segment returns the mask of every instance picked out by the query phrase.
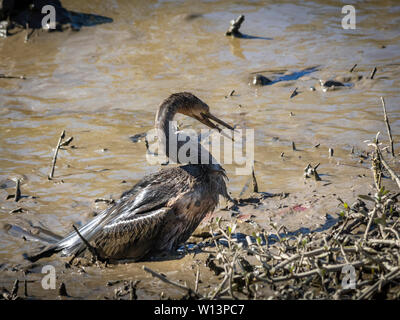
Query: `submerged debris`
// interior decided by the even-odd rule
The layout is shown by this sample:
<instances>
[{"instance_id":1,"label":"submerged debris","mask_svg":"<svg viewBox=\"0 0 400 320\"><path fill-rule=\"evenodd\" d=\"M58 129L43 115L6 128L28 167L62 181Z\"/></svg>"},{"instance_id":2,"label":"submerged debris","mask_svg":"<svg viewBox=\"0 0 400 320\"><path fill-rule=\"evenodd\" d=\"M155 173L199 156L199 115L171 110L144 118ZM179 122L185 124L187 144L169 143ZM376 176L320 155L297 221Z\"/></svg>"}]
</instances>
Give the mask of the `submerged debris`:
<instances>
[{"instance_id":1,"label":"submerged debris","mask_svg":"<svg viewBox=\"0 0 400 320\"><path fill-rule=\"evenodd\" d=\"M24 75L20 76L11 75L1 74L0 73L0 78L5 79L19 79L26 80L26 77ZM0 25L0 30L1 28L1 23Z\"/></svg>"},{"instance_id":2,"label":"submerged debris","mask_svg":"<svg viewBox=\"0 0 400 320\"><path fill-rule=\"evenodd\" d=\"M357 64L353 64L355 65L349 70L350 73L354 71L357 66Z\"/></svg>"},{"instance_id":3,"label":"submerged debris","mask_svg":"<svg viewBox=\"0 0 400 320\"><path fill-rule=\"evenodd\" d=\"M371 78L371 81L374 77L376 73L377 69L375 66L371 73L369 77L370 80Z\"/></svg>"},{"instance_id":4,"label":"submerged debris","mask_svg":"<svg viewBox=\"0 0 400 320\"><path fill-rule=\"evenodd\" d=\"M20 200L21 196L20 183L20 179L16 179L16 189L15 194L14 201L17 202Z\"/></svg>"},{"instance_id":5,"label":"submerged debris","mask_svg":"<svg viewBox=\"0 0 400 320\"><path fill-rule=\"evenodd\" d=\"M67 294L66 286L64 282L63 281L60 285L58 292L59 296L65 297L69 297L68 292Z\"/></svg>"},{"instance_id":6,"label":"submerged debris","mask_svg":"<svg viewBox=\"0 0 400 320\"><path fill-rule=\"evenodd\" d=\"M251 84L257 86L263 86L272 83L272 81L268 78L260 74L257 74L252 77L252 79Z\"/></svg>"},{"instance_id":7,"label":"submerged debris","mask_svg":"<svg viewBox=\"0 0 400 320\"><path fill-rule=\"evenodd\" d=\"M296 90L299 88L295 88L290 97L290 99L294 97L300 93Z\"/></svg>"},{"instance_id":8,"label":"submerged debris","mask_svg":"<svg viewBox=\"0 0 400 320\"><path fill-rule=\"evenodd\" d=\"M226 99L229 97L234 95L235 91L236 90L232 90L229 95L225 96Z\"/></svg>"},{"instance_id":9,"label":"submerged debris","mask_svg":"<svg viewBox=\"0 0 400 320\"><path fill-rule=\"evenodd\" d=\"M258 186L258 185L255 174L254 167L252 169L252 176L253 188L253 192L256 193L259 191Z\"/></svg>"},{"instance_id":10,"label":"submerged debris","mask_svg":"<svg viewBox=\"0 0 400 320\"><path fill-rule=\"evenodd\" d=\"M321 79L319 81L323 91L325 92L328 91L334 90L338 87L342 87L345 85L341 82L333 80L329 80L325 81Z\"/></svg>"},{"instance_id":11,"label":"submerged debris","mask_svg":"<svg viewBox=\"0 0 400 320\"><path fill-rule=\"evenodd\" d=\"M132 142L135 143L140 142L142 138L145 138L147 134L145 132L143 133L136 134L133 136L129 137Z\"/></svg>"},{"instance_id":12,"label":"submerged debris","mask_svg":"<svg viewBox=\"0 0 400 320\"><path fill-rule=\"evenodd\" d=\"M230 24L231 24L228 30L225 34L226 36L241 37L242 37L242 35L239 31L240 28L245 19L244 15L240 15L236 20L231 20Z\"/></svg>"},{"instance_id":13,"label":"submerged debris","mask_svg":"<svg viewBox=\"0 0 400 320\"><path fill-rule=\"evenodd\" d=\"M320 163L319 163L314 167L310 164L308 164L304 171L304 176L305 178L309 178L313 177L316 181L321 181L321 179L317 172L317 168L319 167Z\"/></svg>"}]
</instances>

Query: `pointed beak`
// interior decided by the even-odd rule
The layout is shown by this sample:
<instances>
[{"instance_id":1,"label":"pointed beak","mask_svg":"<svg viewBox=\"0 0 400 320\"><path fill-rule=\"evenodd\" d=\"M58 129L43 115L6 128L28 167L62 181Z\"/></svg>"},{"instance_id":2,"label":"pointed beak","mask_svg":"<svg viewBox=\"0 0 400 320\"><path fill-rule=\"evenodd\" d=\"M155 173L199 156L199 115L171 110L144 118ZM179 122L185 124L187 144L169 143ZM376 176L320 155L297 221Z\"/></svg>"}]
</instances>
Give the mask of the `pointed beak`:
<instances>
[{"instance_id":1,"label":"pointed beak","mask_svg":"<svg viewBox=\"0 0 400 320\"><path fill-rule=\"evenodd\" d=\"M206 113L202 113L203 118L210 119L211 119L216 122L233 131L234 131L234 128L225 122L220 119L216 117L210 113L204 114Z\"/></svg>"},{"instance_id":2,"label":"pointed beak","mask_svg":"<svg viewBox=\"0 0 400 320\"><path fill-rule=\"evenodd\" d=\"M215 129L220 133L226 137L233 140L233 135L229 136L223 132L221 128L217 125L210 121L210 119L231 130L234 131L234 128L222 120L213 115L209 112L207 113L201 113L201 117L195 116L197 120L209 127L213 129Z\"/></svg>"}]
</instances>

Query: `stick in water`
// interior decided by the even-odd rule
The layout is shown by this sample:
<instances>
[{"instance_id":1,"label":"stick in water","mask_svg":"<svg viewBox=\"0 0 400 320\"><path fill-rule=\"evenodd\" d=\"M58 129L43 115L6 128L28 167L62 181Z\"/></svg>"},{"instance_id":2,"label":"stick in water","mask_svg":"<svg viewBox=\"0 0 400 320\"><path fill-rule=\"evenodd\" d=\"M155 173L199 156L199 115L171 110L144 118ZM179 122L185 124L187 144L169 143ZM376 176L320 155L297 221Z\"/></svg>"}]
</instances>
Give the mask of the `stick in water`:
<instances>
[{"instance_id":1,"label":"stick in water","mask_svg":"<svg viewBox=\"0 0 400 320\"><path fill-rule=\"evenodd\" d=\"M253 188L253 192L258 193L258 185L255 174L254 167L252 169L252 174Z\"/></svg>"},{"instance_id":2,"label":"stick in water","mask_svg":"<svg viewBox=\"0 0 400 320\"><path fill-rule=\"evenodd\" d=\"M65 134L65 130L63 130L61 134L56 148L53 156L52 165L50 173L48 177L49 180L52 180L53 178L55 167L56 162L57 160L58 152L60 148L63 138L64 140Z\"/></svg>"},{"instance_id":3,"label":"stick in water","mask_svg":"<svg viewBox=\"0 0 400 320\"><path fill-rule=\"evenodd\" d=\"M96 261L101 261L101 260L97 252L96 248L91 245L90 244L80 233L78 229L74 226L76 225L72 225L73 228L79 237L83 242L86 246L88 250L89 250L93 257Z\"/></svg>"},{"instance_id":4,"label":"stick in water","mask_svg":"<svg viewBox=\"0 0 400 320\"><path fill-rule=\"evenodd\" d=\"M14 201L17 202L21 199L20 181L21 180L17 178L16 181L16 189L14 197Z\"/></svg>"},{"instance_id":5,"label":"stick in water","mask_svg":"<svg viewBox=\"0 0 400 320\"><path fill-rule=\"evenodd\" d=\"M354 71L354 70L357 66L357 64L355 64L349 71L350 73Z\"/></svg>"},{"instance_id":6,"label":"stick in water","mask_svg":"<svg viewBox=\"0 0 400 320\"><path fill-rule=\"evenodd\" d=\"M369 78L372 79L373 79L377 70L377 69L375 66L373 70L371 73Z\"/></svg>"},{"instance_id":7,"label":"stick in water","mask_svg":"<svg viewBox=\"0 0 400 320\"><path fill-rule=\"evenodd\" d=\"M228 36L232 36L239 37L243 35L239 32L239 29L241 25L245 19L244 15L240 15L236 20L231 20L231 25L225 35Z\"/></svg>"}]
</instances>

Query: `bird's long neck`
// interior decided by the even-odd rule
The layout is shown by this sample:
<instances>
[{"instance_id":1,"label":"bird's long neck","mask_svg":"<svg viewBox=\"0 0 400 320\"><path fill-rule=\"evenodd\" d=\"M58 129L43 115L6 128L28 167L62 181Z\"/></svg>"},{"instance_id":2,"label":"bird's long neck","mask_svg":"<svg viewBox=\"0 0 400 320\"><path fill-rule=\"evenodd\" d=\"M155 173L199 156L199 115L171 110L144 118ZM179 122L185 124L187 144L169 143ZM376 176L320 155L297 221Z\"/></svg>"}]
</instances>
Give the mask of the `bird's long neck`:
<instances>
[{"instance_id":1,"label":"bird's long neck","mask_svg":"<svg viewBox=\"0 0 400 320\"><path fill-rule=\"evenodd\" d=\"M190 158L190 161L180 161L178 158L179 151L186 141L179 141L175 126L172 126L171 123L178 109L186 108L190 108L194 98L191 96L189 97L185 94L175 94L166 99L160 106L157 112L155 122L155 127L157 131L158 141L158 150L170 160L175 163L182 163L201 164L210 165L213 169L214 167L215 160L209 152L202 147L198 140L193 142L197 144L197 148L194 148L197 154ZM206 157L208 161L204 163ZM199 103L196 99L195 103Z\"/></svg>"},{"instance_id":2,"label":"bird's long neck","mask_svg":"<svg viewBox=\"0 0 400 320\"><path fill-rule=\"evenodd\" d=\"M174 103L170 103L169 101L164 101L160 106L157 112L155 122L155 127L157 131L158 138L159 144L159 150L163 152L169 159L170 155L170 149L169 143L170 139L175 138L170 135L176 135L176 131L171 125L170 129L171 122L176 114L177 107Z\"/></svg>"}]
</instances>

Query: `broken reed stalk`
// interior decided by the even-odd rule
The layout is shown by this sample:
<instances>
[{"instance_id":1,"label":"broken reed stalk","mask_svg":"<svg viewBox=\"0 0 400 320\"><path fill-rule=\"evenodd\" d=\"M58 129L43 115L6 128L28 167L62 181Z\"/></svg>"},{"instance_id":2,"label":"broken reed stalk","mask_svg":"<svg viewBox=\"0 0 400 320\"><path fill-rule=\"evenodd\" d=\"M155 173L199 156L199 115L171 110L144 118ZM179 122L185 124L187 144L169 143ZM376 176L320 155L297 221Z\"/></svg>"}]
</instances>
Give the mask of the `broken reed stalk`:
<instances>
[{"instance_id":1,"label":"broken reed stalk","mask_svg":"<svg viewBox=\"0 0 400 320\"><path fill-rule=\"evenodd\" d=\"M17 202L21 199L20 181L21 180L17 178L16 181L16 189L14 197L14 201Z\"/></svg>"},{"instance_id":2,"label":"broken reed stalk","mask_svg":"<svg viewBox=\"0 0 400 320\"><path fill-rule=\"evenodd\" d=\"M255 174L254 167L253 165L252 170L252 176L253 188L253 192L257 193L259 192L258 185Z\"/></svg>"},{"instance_id":3,"label":"broken reed stalk","mask_svg":"<svg viewBox=\"0 0 400 320\"><path fill-rule=\"evenodd\" d=\"M195 287L194 291L196 295L198 292L198 288L200 277L200 270L199 266L197 266L196 277L195 283Z\"/></svg>"},{"instance_id":4,"label":"broken reed stalk","mask_svg":"<svg viewBox=\"0 0 400 320\"><path fill-rule=\"evenodd\" d=\"M102 261L99 256L97 251L96 248L91 245L90 244L80 233L78 229L74 226L76 225L72 225L73 227L73 228L79 237L83 242L86 246L88 250L89 250L93 257L96 261Z\"/></svg>"},{"instance_id":5,"label":"broken reed stalk","mask_svg":"<svg viewBox=\"0 0 400 320\"><path fill-rule=\"evenodd\" d=\"M375 66L369 77L371 79L373 79L376 73L377 69Z\"/></svg>"},{"instance_id":6,"label":"broken reed stalk","mask_svg":"<svg viewBox=\"0 0 400 320\"><path fill-rule=\"evenodd\" d=\"M27 283L27 279L25 277L24 282L24 296L27 297L28 297Z\"/></svg>"},{"instance_id":7,"label":"broken reed stalk","mask_svg":"<svg viewBox=\"0 0 400 320\"><path fill-rule=\"evenodd\" d=\"M131 280L129 282L129 296L130 300L137 300L136 288L137 284L141 281L140 280L136 280L135 282Z\"/></svg>"},{"instance_id":8,"label":"broken reed stalk","mask_svg":"<svg viewBox=\"0 0 400 320\"><path fill-rule=\"evenodd\" d=\"M354 71L354 70L357 66L357 64L353 64L355 65L349 70L350 73Z\"/></svg>"},{"instance_id":9,"label":"broken reed stalk","mask_svg":"<svg viewBox=\"0 0 400 320\"><path fill-rule=\"evenodd\" d=\"M63 282L61 282L58 292L59 296L63 297L67 297L69 296L67 292L65 283Z\"/></svg>"},{"instance_id":10,"label":"broken reed stalk","mask_svg":"<svg viewBox=\"0 0 400 320\"><path fill-rule=\"evenodd\" d=\"M24 80L27 78L24 76L16 76L10 75L0 74L0 78L5 79L20 79Z\"/></svg>"},{"instance_id":11,"label":"broken reed stalk","mask_svg":"<svg viewBox=\"0 0 400 320\"><path fill-rule=\"evenodd\" d=\"M56 162L57 160L58 152L61 146L62 140L64 139L65 135L65 130L63 130L59 138L57 146L54 152L53 158L52 160L52 164L49 176L48 177L49 180L51 180L53 179Z\"/></svg>"},{"instance_id":12,"label":"broken reed stalk","mask_svg":"<svg viewBox=\"0 0 400 320\"><path fill-rule=\"evenodd\" d=\"M241 37L242 35L239 31L241 25L245 19L244 15L240 15L236 20L231 20L231 25L228 30L225 34L227 36Z\"/></svg>"},{"instance_id":13,"label":"broken reed stalk","mask_svg":"<svg viewBox=\"0 0 400 320\"><path fill-rule=\"evenodd\" d=\"M381 97L381 99L384 115L384 119L387 129L390 142L391 146L391 153L393 157L395 157L394 146L393 139L390 126L389 121L386 110L385 101L383 97Z\"/></svg>"},{"instance_id":14,"label":"broken reed stalk","mask_svg":"<svg viewBox=\"0 0 400 320\"><path fill-rule=\"evenodd\" d=\"M26 32L24 40L25 44L29 39L29 25L30 24L26 23Z\"/></svg>"},{"instance_id":15,"label":"broken reed stalk","mask_svg":"<svg viewBox=\"0 0 400 320\"><path fill-rule=\"evenodd\" d=\"M12 297L17 297L19 288L19 281L20 280L16 279L13 285L12 291L11 294Z\"/></svg>"},{"instance_id":16,"label":"broken reed stalk","mask_svg":"<svg viewBox=\"0 0 400 320\"><path fill-rule=\"evenodd\" d=\"M30 31L30 28L28 22L26 25L26 32L24 40L25 43L27 43L32 35L34 34L35 30L33 27Z\"/></svg>"},{"instance_id":17,"label":"broken reed stalk","mask_svg":"<svg viewBox=\"0 0 400 320\"><path fill-rule=\"evenodd\" d=\"M297 88L298 90L297 86L291 94L290 99L296 96L297 94L298 96L298 93Z\"/></svg>"},{"instance_id":18,"label":"broken reed stalk","mask_svg":"<svg viewBox=\"0 0 400 320\"><path fill-rule=\"evenodd\" d=\"M69 146L69 144L73 141L73 137L71 137L61 143L60 147Z\"/></svg>"}]
</instances>

